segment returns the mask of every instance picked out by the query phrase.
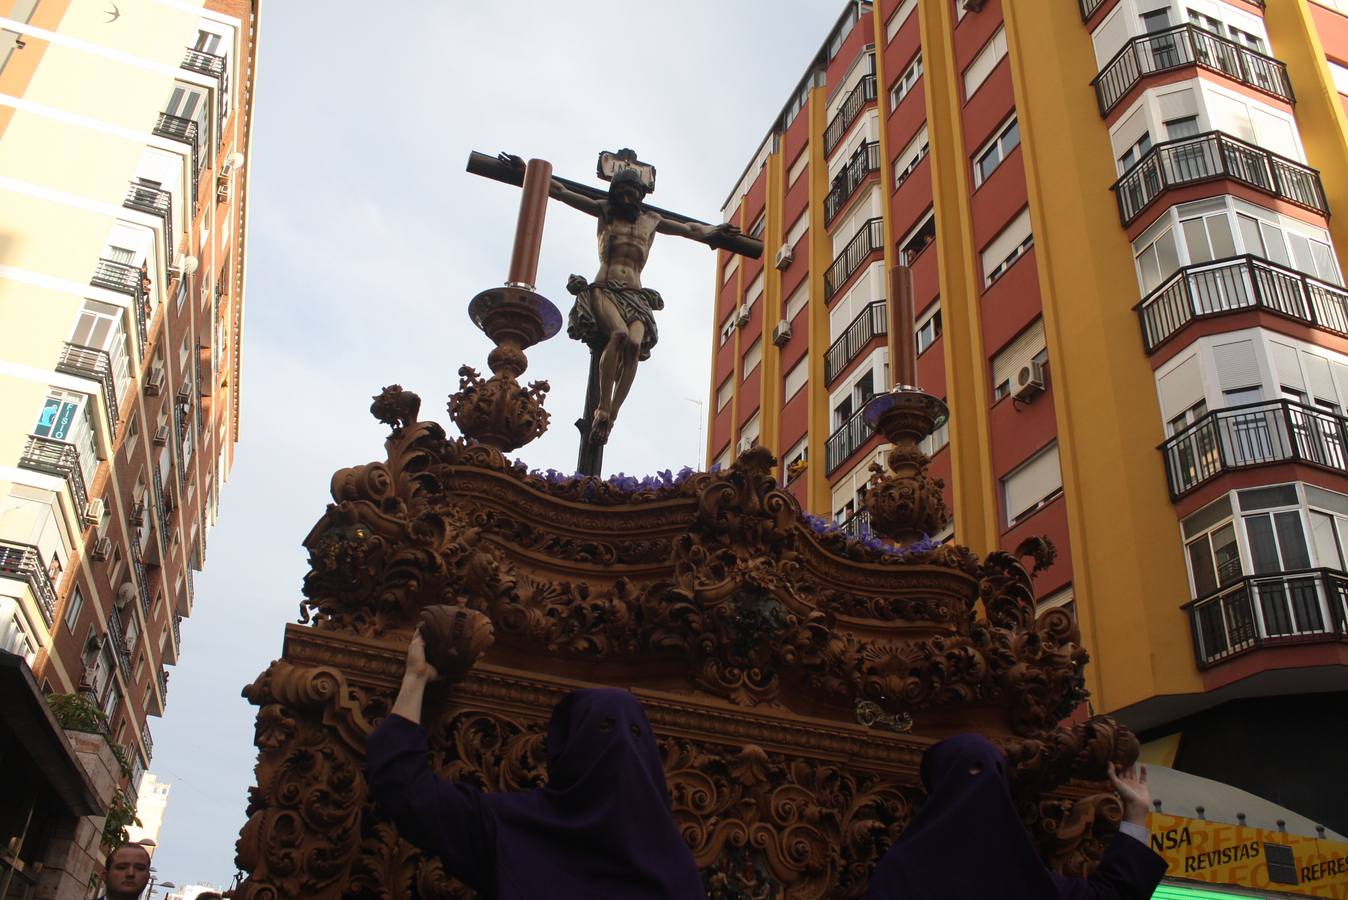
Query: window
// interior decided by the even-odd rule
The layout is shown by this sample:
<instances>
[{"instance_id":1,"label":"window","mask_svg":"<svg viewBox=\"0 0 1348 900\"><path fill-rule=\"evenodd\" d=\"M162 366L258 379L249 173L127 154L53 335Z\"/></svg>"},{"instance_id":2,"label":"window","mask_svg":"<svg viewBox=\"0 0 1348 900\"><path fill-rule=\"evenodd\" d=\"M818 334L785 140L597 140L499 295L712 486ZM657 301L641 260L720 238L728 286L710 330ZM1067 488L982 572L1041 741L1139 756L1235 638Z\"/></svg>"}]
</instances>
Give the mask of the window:
<instances>
[{"instance_id":1,"label":"window","mask_svg":"<svg viewBox=\"0 0 1348 900\"><path fill-rule=\"evenodd\" d=\"M1152 140L1149 132L1144 132L1140 138L1119 157L1119 170L1120 174L1127 172L1139 159L1149 151L1152 145Z\"/></svg>"},{"instance_id":2,"label":"window","mask_svg":"<svg viewBox=\"0 0 1348 900\"><path fill-rule=\"evenodd\" d=\"M809 357L807 356L798 362L785 377L783 397L785 402L791 400L807 382Z\"/></svg>"},{"instance_id":3,"label":"window","mask_svg":"<svg viewBox=\"0 0 1348 900\"><path fill-rule=\"evenodd\" d=\"M927 125L925 121L920 130L903 151L896 159L894 164L895 186L902 185L927 155L929 151L929 141Z\"/></svg>"},{"instance_id":4,"label":"window","mask_svg":"<svg viewBox=\"0 0 1348 900\"><path fill-rule=\"evenodd\" d=\"M736 327L735 320L735 310L731 313L722 324L719 330L719 342L720 346L724 346L734 333Z\"/></svg>"},{"instance_id":5,"label":"window","mask_svg":"<svg viewBox=\"0 0 1348 900\"><path fill-rule=\"evenodd\" d=\"M782 483L787 485L806 470L808 459L808 436L804 437L783 456L783 474Z\"/></svg>"},{"instance_id":6,"label":"window","mask_svg":"<svg viewBox=\"0 0 1348 900\"><path fill-rule=\"evenodd\" d=\"M728 376L717 389L716 402L716 408L718 412L725 408L730 402L733 396L734 379L733 376Z\"/></svg>"},{"instance_id":7,"label":"window","mask_svg":"<svg viewBox=\"0 0 1348 900\"><path fill-rule=\"evenodd\" d=\"M757 445L760 435L760 415L756 411L744 424L740 430L740 443L745 446L752 447Z\"/></svg>"},{"instance_id":8,"label":"window","mask_svg":"<svg viewBox=\"0 0 1348 900\"><path fill-rule=\"evenodd\" d=\"M714 458L711 468L712 471L723 470L729 465L731 457L731 448L729 444Z\"/></svg>"},{"instance_id":9,"label":"window","mask_svg":"<svg viewBox=\"0 0 1348 900\"><path fill-rule=\"evenodd\" d=\"M997 31L966 69L963 76L966 100L972 97L985 81L999 63L1007 54L1007 41L1004 27L999 27Z\"/></svg>"},{"instance_id":10,"label":"window","mask_svg":"<svg viewBox=\"0 0 1348 900\"><path fill-rule=\"evenodd\" d=\"M124 633L125 641L128 651L134 651L138 641L140 633L140 627L138 619L133 611L129 611Z\"/></svg>"},{"instance_id":11,"label":"window","mask_svg":"<svg viewBox=\"0 0 1348 900\"><path fill-rule=\"evenodd\" d=\"M938 299L920 318L915 328L916 348L919 355L929 348L942 333L942 324L940 304Z\"/></svg>"},{"instance_id":12,"label":"window","mask_svg":"<svg viewBox=\"0 0 1348 900\"><path fill-rule=\"evenodd\" d=\"M745 308L751 308L762 296L764 291L765 277L765 273L761 272L755 278L746 291Z\"/></svg>"},{"instance_id":13,"label":"window","mask_svg":"<svg viewBox=\"0 0 1348 900\"><path fill-rule=\"evenodd\" d=\"M1328 66L1335 86L1338 93L1348 95L1348 67L1333 60L1327 60Z\"/></svg>"},{"instance_id":14,"label":"window","mask_svg":"<svg viewBox=\"0 0 1348 900\"><path fill-rule=\"evenodd\" d=\"M1074 593L1071 585L1068 585L1036 601L1036 616L1041 615L1051 609L1061 608L1067 611L1075 621L1076 617Z\"/></svg>"},{"instance_id":15,"label":"window","mask_svg":"<svg viewBox=\"0 0 1348 900\"><path fill-rule=\"evenodd\" d=\"M891 16L886 25L886 42L892 41L900 29L916 9L917 0L902 0L897 9Z\"/></svg>"},{"instance_id":16,"label":"window","mask_svg":"<svg viewBox=\"0 0 1348 900\"><path fill-rule=\"evenodd\" d=\"M738 270L739 264L739 254L727 253L728 258L725 263L722 272L722 278L723 284Z\"/></svg>"},{"instance_id":17,"label":"window","mask_svg":"<svg viewBox=\"0 0 1348 900\"><path fill-rule=\"evenodd\" d=\"M84 396L54 388L49 391L32 433L37 436L64 441L69 439L78 426Z\"/></svg>"},{"instance_id":18,"label":"window","mask_svg":"<svg viewBox=\"0 0 1348 900\"><path fill-rule=\"evenodd\" d=\"M68 596L63 621L70 632L74 633L79 616L84 606L85 600L79 586L75 585Z\"/></svg>"},{"instance_id":19,"label":"window","mask_svg":"<svg viewBox=\"0 0 1348 900\"><path fill-rule=\"evenodd\" d=\"M994 402L1009 394L1013 382L1022 368L1034 361L1043 362L1046 357L1046 344L1043 319L1038 318L995 355L992 361L992 380L994 387Z\"/></svg>"},{"instance_id":20,"label":"window","mask_svg":"<svg viewBox=\"0 0 1348 900\"><path fill-rule=\"evenodd\" d=\"M1150 240L1136 252L1136 259L1140 286L1143 294L1148 294L1160 284L1162 280L1177 270L1180 265L1178 248L1172 226L1168 225L1158 235Z\"/></svg>"},{"instance_id":21,"label":"window","mask_svg":"<svg viewBox=\"0 0 1348 900\"><path fill-rule=\"evenodd\" d=\"M809 297L808 280L801 283L788 299L785 305L785 318L791 322L807 305Z\"/></svg>"},{"instance_id":22,"label":"window","mask_svg":"<svg viewBox=\"0 0 1348 900\"><path fill-rule=\"evenodd\" d=\"M1294 852L1291 846L1272 843L1265 841L1263 845L1265 857L1267 864L1269 881L1274 884L1298 885L1300 883Z\"/></svg>"},{"instance_id":23,"label":"window","mask_svg":"<svg viewBox=\"0 0 1348 900\"><path fill-rule=\"evenodd\" d=\"M975 185L981 185L1020 142L1017 119L1013 117L978 155L975 164Z\"/></svg>"},{"instance_id":24,"label":"window","mask_svg":"<svg viewBox=\"0 0 1348 900\"><path fill-rule=\"evenodd\" d=\"M1060 493L1062 489L1058 448L1056 440L1003 478L1004 497L1008 525L1012 526L1027 518Z\"/></svg>"},{"instance_id":25,"label":"window","mask_svg":"<svg viewBox=\"0 0 1348 900\"><path fill-rule=\"evenodd\" d=\"M912 265L915 260L928 246L934 242L936 225L934 212L929 211L923 220L908 233L900 244L900 258L904 265Z\"/></svg>"},{"instance_id":26,"label":"window","mask_svg":"<svg viewBox=\"0 0 1348 900\"><path fill-rule=\"evenodd\" d=\"M759 215L749 230L748 235L752 238L760 238L765 231L766 223L766 212Z\"/></svg>"},{"instance_id":27,"label":"window","mask_svg":"<svg viewBox=\"0 0 1348 900\"><path fill-rule=\"evenodd\" d=\"M1033 246L1034 241L1030 226L1030 215L1027 207L992 240L982 253L982 263L985 276L985 286L991 286L1012 265Z\"/></svg>"},{"instance_id":28,"label":"window","mask_svg":"<svg viewBox=\"0 0 1348 900\"><path fill-rule=\"evenodd\" d=\"M1190 115L1166 121L1164 124L1168 140L1178 140L1197 136L1200 132L1198 116Z\"/></svg>"},{"instance_id":29,"label":"window","mask_svg":"<svg viewBox=\"0 0 1348 900\"><path fill-rule=\"evenodd\" d=\"M935 429L932 434L923 439L920 445L921 451L930 458L949 444L949 418Z\"/></svg>"},{"instance_id":30,"label":"window","mask_svg":"<svg viewBox=\"0 0 1348 900\"><path fill-rule=\"evenodd\" d=\"M762 336L760 335L750 346L744 355L743 359L742 378L747 379L752 372L757 368L761 361L762 355Z\"/></svg>"},{"instance_id":31,"label":"window","mask_svg":"<svg viewBox=\"0 0 1348 900\"><path fill-rule=\"evenodd\" d=\"M900 103L912 90L916 85L924 70L923 59L920 51L909 66L890 90L890 110L895 109Z\"/></svg>"},{"instance_id":32,"label":"window","mask_svg":"<svg viewBox=\"0 0 1348 900\"><path fill-rule=\"evenodd\" d=\"M808 207L797 219L791 226L786 235L784 241L785 245L789 247L794 247L808 228L809 224Z\"/></svg>"},{"instance_id":33,"label":"window","mask_svg":"<svg viewBox=\"0 0 1348 900\"><path fill-rule=\"evenodd\" d=\"M793 185L800 177L808 167L809 157L809 153L802 150L788 172L787 182L789 187Z\"/></svg>"}]
</instances>

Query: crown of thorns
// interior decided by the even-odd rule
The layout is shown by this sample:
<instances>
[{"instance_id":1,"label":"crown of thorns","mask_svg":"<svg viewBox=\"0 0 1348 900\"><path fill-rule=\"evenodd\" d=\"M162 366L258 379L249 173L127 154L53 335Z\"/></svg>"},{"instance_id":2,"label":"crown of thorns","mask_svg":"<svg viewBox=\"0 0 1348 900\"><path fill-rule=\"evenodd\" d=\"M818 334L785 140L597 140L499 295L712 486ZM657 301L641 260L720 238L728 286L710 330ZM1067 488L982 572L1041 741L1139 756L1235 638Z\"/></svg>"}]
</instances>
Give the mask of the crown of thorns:
<instances>
[{"instance_id":1,"label":"crown of thorns","mask_svg":"<svg viewBox=\"0 0 1348 900\"><path fill-rule=\"evenodd\" d=\"M635 168L622 168L613 175L610 186L610 192L623 184L629 184L639 189L643 196L647 194L649 190L640 173Z\"/></svg>"}]
</instances>

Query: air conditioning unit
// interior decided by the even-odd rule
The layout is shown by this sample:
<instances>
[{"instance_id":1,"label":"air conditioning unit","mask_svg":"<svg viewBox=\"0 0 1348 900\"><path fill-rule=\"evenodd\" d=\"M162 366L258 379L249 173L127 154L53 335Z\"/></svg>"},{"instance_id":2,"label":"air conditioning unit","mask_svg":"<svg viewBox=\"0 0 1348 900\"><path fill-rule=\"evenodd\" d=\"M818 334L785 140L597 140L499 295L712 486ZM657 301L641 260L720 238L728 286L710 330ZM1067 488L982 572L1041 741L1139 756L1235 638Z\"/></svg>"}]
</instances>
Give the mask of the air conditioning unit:
<instances>
[{"instance_id":1,"label":"air conditioning unit","mask_svg":"<svg viewBox=\"0 0 1348 900\"><path fill-rule=\"evenodd\" d=\"M136 593L135 589L129 581L123 583L118 589L114 604L117 609L123 609L134 600Z\"/></svg>"},{"instance_id":2,"label":"air conditioning unit","mask_svg":"<svg viewBox=\"0 0 1348 900\"><path fill-rule=\"evenodd\" d=\"M775 257L775 266L779 271L787 268L793 261L793 247L787 244L783 244L777 251Z\"/></svg>"},{"instance_id":3,"label":"air conditioning unit","mask_svg":"<svg viewBox=\"0 0 1348 900\"><path fill-rule=\"evenodd\" d=\"M167 446L169 439L169 427L166 425L161 425L157 428L152 442L157 446Z\"/></svg>"},{"instance_id":4,"label":"air conditioning unit","mask_svg":"<svg viewBox=\"0 0 1348 900\"><path fill-rule=\"evenodd\" d=\"M143 526L144 522L145 508L145 503L142 501L134 504L131 511L129 519L131 525L138 528Z\"/></svg>"},{"instance_id":5,"label":"air conditioning unit","mask_svg":"<svg viewBox=\"0 0 1348 900\"><path fill-rule=\"evenodd\" d=\"M985 0L962 0L962 6L966 12L976 12L981 11L985 3Z\"/></svg>"},{"instance_id":6,"label":"air conditioning unit","mask_svg":"<svg viewBox=\"0 0 1348 900\"><path fill-rule=\"evenodd\" d=\"M792 330L791 323L784 319L777 322L773 329L772 336L772 341L774 345L780 347L790 340L792 336Z\"/></svg>"},{"instance_id":7,"label":"air conditioning unit","mask_svg":"<svg viewBox=\"0 0 1348 900\"><path fill-rule=\"evenodd\" d=\"M749 321L749 306L742 304L736 309L735 322L738 327L745 327Z\"/></svg>"},{"instance_id":8,"label":"air conditioning unit","mask_svg":"<svg viewBox=\"0 0 1348 900\"><path fill-rule=\"evenodd\" d=\"M1015 400L1027 401L1045 390L1043 367L1039 362L1032 361L1020 369L1016 377L1016 386L1014 392Z\"/></svg>"},{"instance_id":9,"label":"air conditioning unit","mask_svg":"<svg viewBox=\"0 0 1348 900\"><path fill-rule=\"evenodd\" d=\"M162 367L152 367L146 379L145 386L145 393L150 396L157 396L162 390L164 384L165 376L164 371Z\"/></svg>"},{"instance_id":10,"label":"air conditioning unit","mask_svg":"<svg viewBox=\"0 0 1348 900\"><path fill-rule=\"evenodd\" d=\"M91 658L96 657L101 651L106 643L106 635L100 634L91 634L88 638L85 647L85 658Z\"/></svg>"},{"instance_id":11,"label":"air conditioning unit","mask_svg":"<svg viewBox=\"0 0 1348 900\"><path fill-rule=\"evenodd\" d=\"M96 539L90 552L90 555L93 560L102 562L106 561L110 558L112 551L112 543L111 539L104 537Z\"/></svg>"},{"instance_id":12,"label":"air conditioning unit","mask_svg":"<svg viewBox=\"0 0 1348 900\"><path fill-rule=\"evenodd\" d=\"M105 503L103 499L99 498L95 498L88 502L85 512L85 520L87 524L97 526L101 522L105 512Z\"/></svg>"},{"instance_id":13,"label":"air conditioning unit","mask_svg":"<svg viewBox=\"0 0 1348 900\"><path fill-rule=\"evenodd\" d=\"M192 389L190 383L183 383L177 391L177 399L179 403L186 404L190 401Z\"/></svg>"}]
</instances>

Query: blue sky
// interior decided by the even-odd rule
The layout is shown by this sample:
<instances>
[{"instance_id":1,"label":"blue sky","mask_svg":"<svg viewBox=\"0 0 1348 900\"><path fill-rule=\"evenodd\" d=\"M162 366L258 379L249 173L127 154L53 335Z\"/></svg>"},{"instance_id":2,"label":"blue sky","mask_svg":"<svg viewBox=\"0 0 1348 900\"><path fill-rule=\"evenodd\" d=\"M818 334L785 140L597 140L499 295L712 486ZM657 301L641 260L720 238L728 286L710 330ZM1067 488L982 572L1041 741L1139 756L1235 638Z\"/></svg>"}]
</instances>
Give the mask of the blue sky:
<instances>
[{"instance_id":1,"label":"blue sky","mask_svg":"<svg viewBox=\"0 0 1348 900\"><path fill-rule=\"evenodd\" d=\"M172 670L167 715L152 727L157 747L150 769L173 786L156 860L160 880L228 883L252 775L254 710L239 694L280 652L284 624L296 620L306 557L300 542L324 510L332 471L381 457L385 429L367 413L371 395L393 381L422 394L422 416L449 424L444 408L463 362L484 370L491 343L467 321L467 301L505 278L519 191L464 173L467 153L506 151L550 160L557 174L592 183L597 151L630 146L660 171L652 202L711 222L844 4L830 0L701 0L632 4L585 2L399 3L394 17L367 3L264 0L250 184L241 443L196 587L194 616L183 623L183 662ZM713 254L701 245L662 236L643 279L666 300L654 357L642 365L607 452L606 471L636 473L701 464L712 328ZM550 381L551 432L518 453L533 467L572 471L588 361L586 349L562 335L531 350L527 377ZM594 220L554 202L549 209L539 276L539 290L567 311L566 275L594 275Z\"/></svg>"}]
</instances>

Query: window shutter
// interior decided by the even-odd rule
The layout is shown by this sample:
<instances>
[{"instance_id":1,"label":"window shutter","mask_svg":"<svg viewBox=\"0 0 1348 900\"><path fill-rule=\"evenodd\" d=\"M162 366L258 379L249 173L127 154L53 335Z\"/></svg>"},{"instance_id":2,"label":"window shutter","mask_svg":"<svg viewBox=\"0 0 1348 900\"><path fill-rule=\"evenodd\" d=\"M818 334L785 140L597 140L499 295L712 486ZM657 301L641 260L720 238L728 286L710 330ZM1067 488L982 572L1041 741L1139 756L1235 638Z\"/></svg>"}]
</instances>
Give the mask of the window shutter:
<instances>
[{"instance_id":1,"label":"window shutter","mask_svg":"<svg viewBox=\"0 0 1348 900\"><path fill-rule=\"evenodd\" d=\"M1007 519L1009 523L1061 487L1058 446L1055 442L1004 478Z\"/></svg>"},{"instance_id":2,"label":"window shutter","mask_svg":"<svg viewBox=\"0 0 1348 900\"><path fill-rule=\"evenodd\" d=\"M1310 354L1301 354L1302 367L1307 379L1310 394L1316 399L1338 403L1335 388L1329 366L1329 361L1322 357Z\"/></svg>"},{"instance_id":3,"label":"window shutter","mask_svg":"<svg viewBox=\"0 0 1348 900\"><path fill-rule=\"evenodd\" d=\"M1212 349L1219 383L1223 390L1258 386L1262 384L1251 340L1246 340L1216 346Z\"/></svg>"},{"instance_id":4,"label":"window shutter","mask_svg":"<svg viewBox=\"0 0 1348 900\"><path fill-rule=\"evenodd\" d=\"M1029 364L1033 357L1046 347L1043 320L1039 318L1014 339L994 357L992 366L994 386L1010 379L1014 379L1020 369Z\"/></svg>"},{"instance_id":5,"label":"window shutter","mask_svg":"<svg viewBox=\"0 0 1348 900\"><path fill-rule=\"evenodd\" d=\"M808 366L809 358L807 354L786 376L784 387L784 402L790 400L805 385L808 375Z\"/></svg>"},{"instance_id":6,"label":"window shutter","mask_svg":"<svg viewBox=\"0 0 1348 900\"><path fill-rule=\"evenodd\" d=\"M1168 373L1159 380L1158 387L1163 418L1169 421L1204 398L1200 364L1196 354Z\"/></svg>"},{"instance_id":7,"label":"window shutter","mask_svg":"<svg viewBox=\"0 0 1348 900\"><path fill-rule=\"evenodd\" d=\"M763 344L761 334L753 343L745 354L743 360L743 371L742 378L747 379L752 372L757 368L761 361Z\"/></svg>"},{"instance_id":8,"label":"window shutter","mask_svg":"<svg viewBox=\"0 0 1348 900\"><path fill-rule=\"evenodd\" d=\"M1013 249L1020 245L1031 235L1031 225L1028 207L1013 220L987 245L982 254L983 272L985 279L990 271L1006 259Z\"/></svg>"},{"instance_id":9,"label":"window shutter","mask_svg":"<svg viewBox=\"0 0 1348 900\"><path fill-rule=\"evenodd\" d=\"M1299 364L1297 350L1293 347L1275 342L1270 342L1275 371L1278 381L1278 387L1284 386L1293 388L1305 392L1306 386Z\"/></svg>"}]
</instances>

